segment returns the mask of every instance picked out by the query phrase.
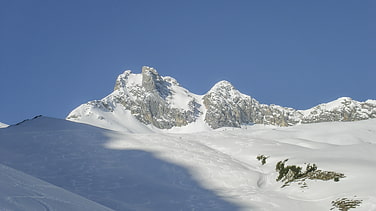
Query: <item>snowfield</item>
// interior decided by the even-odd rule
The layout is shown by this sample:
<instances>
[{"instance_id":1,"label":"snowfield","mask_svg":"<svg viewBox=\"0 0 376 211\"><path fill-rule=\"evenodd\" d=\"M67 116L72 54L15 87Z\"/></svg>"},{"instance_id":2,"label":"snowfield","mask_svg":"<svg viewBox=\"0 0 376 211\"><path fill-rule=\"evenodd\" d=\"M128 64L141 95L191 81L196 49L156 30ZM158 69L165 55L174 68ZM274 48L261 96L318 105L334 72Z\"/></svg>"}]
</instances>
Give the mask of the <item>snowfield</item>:
<instances>
[{"instance_id":1,"label":"snowfield","mask_svg":"<svg viewBox=\"0 0 376 211\"><path fill-rule=\"evenodd\" d=\"M0 129L0 191L0 210L67 210L62 202L77 200L77 207L69 207L69 210L252 210L314 210L329 210L333 208L332 201L343 198L362 201L358 206L349 210L376 210L376 183L374 179L376 174L376 119L353 122L337 122L297 125L292 127L283 127L256 125L239 128L204 129L200 126L201 132L194 132L195 124L176 130L146 130L142 133L137 133L113 131L59 119L40 117L15 126ZM338 181L306 180L305 188L296 181L282 188L283 182L276 180L278 174L275 169L277 162L289 159L286 165L296 165L304 167L308 163L317 165L318 169L342 173L346 176ZM255 158L259 155L268 156L265 166ZM16 196L28 195L27 201L13 200ZM38 196L48 196L54 200L42 199ZM94 208L82 209L81 205L91 206ZM30 209L23 209L30 204Z\"/></svg>"},{"instance_id":2,"label":"snowfield","mask_svg":"<svg viewBox=\"0 0 376 211\"><path fill-rule=\"evenodd\" d=\"M104 211L108 211L112 210L89 200L48 183L8 167L0 164L0 185L1 189L0 196L0 210L26 210L30 211L51 210L63 211L68 210L81 210Z\"/></svg>"}]
</instances>

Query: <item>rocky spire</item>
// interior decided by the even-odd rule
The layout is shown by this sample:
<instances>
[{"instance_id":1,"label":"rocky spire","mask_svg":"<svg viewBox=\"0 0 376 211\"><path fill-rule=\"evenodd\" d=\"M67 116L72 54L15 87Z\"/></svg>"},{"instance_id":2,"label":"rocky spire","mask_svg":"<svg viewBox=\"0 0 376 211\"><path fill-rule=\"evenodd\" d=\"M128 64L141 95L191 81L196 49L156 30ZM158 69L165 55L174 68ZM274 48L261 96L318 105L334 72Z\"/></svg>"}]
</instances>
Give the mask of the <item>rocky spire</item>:
<instances>
[{"instance_id":1,"label":"rocky spire","mask_svg":"<svg viewBox=\"0 0 376 211\"><path fill-rule=\"evenodd\" d=\"M159 94L162 98L166 98L170 93L169 87L171 84L163 79L154 68L146 66L142 66L142 87L148 92L152 92L159 93Z\"/></svg>"}]
</instances>

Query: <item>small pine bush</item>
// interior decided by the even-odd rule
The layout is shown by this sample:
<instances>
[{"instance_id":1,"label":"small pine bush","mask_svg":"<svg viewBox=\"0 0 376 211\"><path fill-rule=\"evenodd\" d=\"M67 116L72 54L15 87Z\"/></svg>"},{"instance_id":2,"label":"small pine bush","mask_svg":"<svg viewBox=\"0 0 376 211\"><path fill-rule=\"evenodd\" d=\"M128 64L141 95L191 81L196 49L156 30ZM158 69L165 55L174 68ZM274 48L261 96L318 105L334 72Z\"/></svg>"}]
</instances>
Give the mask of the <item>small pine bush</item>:
<instances>
[{"instance_id":1,"label":"small pine bush","mask_svg":"<svg viewBox=\"0 0 376 211\"><path fill-rule=\"evenodd\" d=\"M267 164L266 163L267 158L269 158L269 156L262 155L258 155L256 158L258 159L256 160L259 160L262 164L263 165Z\"/></svg>"},{"instance_id":2,"label":"small pine bush","mask_svg":"<svg viewBox=\"0 0 376 211\"><path fill-rule=\"evenodd\" d=\"M341 211L347 211L352 208L356 208L358 205L359 207L362 202L362 200L352 199L345 198L341 198L334 201L332 201L332 206L333 206L330 210L337 208Z\"/></svg>"},{"instance_id":3,"label":"small pine bush","mask_svg":"<svg viewBox=\"0 0 376 211\"><path fill-rule=\"evenodd\" d=\"M289 159L287 159L283 161L279 161L276 165L276 170L279 174L276 180L277 181L281 181L285 183L282 187L288 186L290 182L299 181L303 181L303 183L306 179L317 180L321 180L325 181L333 179L335 182L339 182L339 178L345 178L344 174L330 171L326 171L318 170L317 165L315 164L309 164L309 162L306 166L305 171L302 171L303 168L299 166L293 165L285 165L288 160ZM306 183L304 183L304 187L306 187Z\"/></svg>"}]
</instances>

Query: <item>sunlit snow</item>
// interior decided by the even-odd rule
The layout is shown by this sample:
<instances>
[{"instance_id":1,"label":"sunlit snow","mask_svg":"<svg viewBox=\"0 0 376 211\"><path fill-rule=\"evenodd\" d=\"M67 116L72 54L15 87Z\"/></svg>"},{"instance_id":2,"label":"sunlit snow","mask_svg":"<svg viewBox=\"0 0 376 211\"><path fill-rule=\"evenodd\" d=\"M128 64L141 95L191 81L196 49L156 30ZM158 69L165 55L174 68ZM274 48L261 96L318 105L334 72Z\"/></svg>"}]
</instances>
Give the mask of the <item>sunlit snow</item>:
<instances>
[{"instance_id":1,"label":"sunlit snow","mask_svg":"<svg viewBox=\"0 0 376 211\"><path fill-rule=\"evenodd\" d=\"M254 125L241 128L224 128L192 133L188 131L133 133L112 131L63 120L41 117L16 126L0 129L0 159L2 164L28 175L34 177L99 204L115 210L288 210L329 210L332 206L331 202L339 198L359 199L363 201L355 210L376 210L376 185L374 181L376 158L372 155L376 154L376 119L353 122L337 122L300 125L284 128L272 126ZM307 163L315 163L320 169L342 173L346 176L338 181L306 180L307 188L295 183L281 189L283 183L275 181L278 175L275 169L276 162L289 159L288 164L303 166ZM12 197L14 191L11 186L1 183L2 196L3 201ZM259 155L269 156L264 166L255 158ZM8 203L0 203L0 209L11 209ZM43 200L44 205L52 206L48 200ZM20 195L23 189L15 189ZM63 194L59 200L67 200Z\"/></svg>"},{"instance_id":2,"label":"sunlit snow","mask_svg":"<svg viewBox=\"0 0 376 211\"><path fill-rule=\"evenodd\" d=\"M0 122L0 128L3 128L8 126L8 125Z\"/></svg>"}]
</instances>

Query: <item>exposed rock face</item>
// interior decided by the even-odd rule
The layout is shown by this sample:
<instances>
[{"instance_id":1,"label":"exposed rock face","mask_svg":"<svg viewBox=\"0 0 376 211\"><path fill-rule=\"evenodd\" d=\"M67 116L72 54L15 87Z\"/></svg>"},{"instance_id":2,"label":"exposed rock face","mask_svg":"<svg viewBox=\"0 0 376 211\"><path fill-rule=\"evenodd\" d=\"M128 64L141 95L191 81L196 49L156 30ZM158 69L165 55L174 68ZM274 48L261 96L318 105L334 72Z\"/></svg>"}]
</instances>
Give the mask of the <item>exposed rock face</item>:
<instances>
[{"instance_id":1,"label":"exposed rock face","mask_svg":"<svg viewBox=\"0 0 376 211\"><path fill-rule=\"evenodd\" d=\"M207 94L203 96L203 103L207 109L205 117L205 121L213 128L225 127L240 127L241 124L248 124L253 123L256 118L257 120L260 114L261 113L253 112L255 107L258 103L257 101L248 96L242 94L232 86L229 82L225 81L221 81L214 86Z\"/></svg>"},{"instance_id":2,"label":"exposed rock face","mask_svg":"<svg viewBox=\"0 0 376 211\"><path fill-rule=\"evenodd\" d=\"M133 74L129 70L118 76L113 93L102 99L89 102L78 107L68 115L67 119L101 125L102 121L108 121L109 127L113 124L128 120L128 116L123 116L124 112L128 112L141 123L154 126L161 129L167 129L178 126L183 126L196 121L202 114L206 124L215 129L222 127L239 127L243 124L262 124L282 126L288 126L300 123L309 123L333 121L352 121L376 118L376 100L371 100L360 102L347 98L343 98L305 110L297 110L276 105L269 105L261 104L253 98L240 92L230 83L226 81L220 81L203 96L196 95L181 87L177 81L170 77L161 77L154 68L142 67L142 74Z\"/></svg>"},{"instance_id":3,"label":"exposed rock face","mask_svg":"<svg viewBox=\"0 0 376 211\"><path fill-rule=\"evenodd\" d=\"M307 110L297 110L276 105L269 105L261 104L256 100L246 95L242 94L238 91L228 82L219 82L203 97L205 106L207 109L205 120L212 128L227 127L238 127L243 124L247 124L251 123L281 126L290 126L299 123L313 123L335 121L352 121L363 120L371 118L376 118L376 100L369 100L365 102L359 102L347 97L341 98L328 103L319 105Z\"/></svg>"},{"instance_id":4,"label":"exposed rock face","mask_svg":"<svg viewBox=\"0 0 376 211\"><path fill-rule=\"evenodd\" d=\"M304 123L324 122L335 121L352 121L363 120L372 118L376 118L376 100L368 100L365 102L359 102L347 97L343 97L331 102L325 104L321 104L305 111L303 111L304 115L301 122Z\"/></svg>"},{"instance_id":5,"label":"exposed rock face","mask_svg":"<svg viewBox=\"0 0 376 211\"><path fill-rule=\"evenodd\" d=\"M118 76L113 93L99 101L92 101L87 103L86 105L98 108L103 112L113 112L118 107L125 110L129 110L139 121L145 124L151 124L158 128L167 129L177 126L184 126L191 122L195 121L200 114L199 107L201 106L196 102L196 98L190 93L179 85L176 80L170 77L161 77L154 68L147 67L143 67L141 75L137 74L132 74L131 71L126 71L122 74ZM184 98L185 102L177 102L185 105L182 107L177 106L173 99L180 94L185 94ZM68 119L79 120L82 115L76 115L80 112L73 112L66 118ZM97 118L101 119L101 115Z\"/></svg>"},{"instance_id":6,"label":"exposed rock face","mask_svg":"<svg viewBox=\"0 0 376 211\"><path fill-rule=\"evenodd\" d=\"M295 110L290 108L284 108L280 106L272 105L268 106L268 105L261 104L256 100L249 96L243 94L236 90L228 81L221 81L214 86L207 94L203 96L204 104L207 110L205 120L212 128L227 127L239 127L243 124L264 124L284 126L292 125L297 123L301 114Z\"/></svg>"}]
</instances>

